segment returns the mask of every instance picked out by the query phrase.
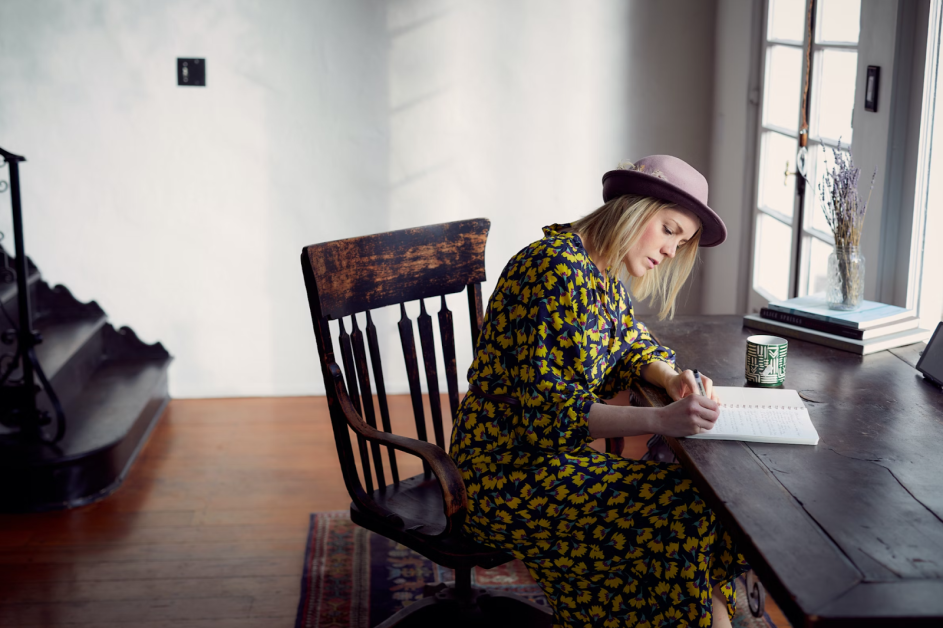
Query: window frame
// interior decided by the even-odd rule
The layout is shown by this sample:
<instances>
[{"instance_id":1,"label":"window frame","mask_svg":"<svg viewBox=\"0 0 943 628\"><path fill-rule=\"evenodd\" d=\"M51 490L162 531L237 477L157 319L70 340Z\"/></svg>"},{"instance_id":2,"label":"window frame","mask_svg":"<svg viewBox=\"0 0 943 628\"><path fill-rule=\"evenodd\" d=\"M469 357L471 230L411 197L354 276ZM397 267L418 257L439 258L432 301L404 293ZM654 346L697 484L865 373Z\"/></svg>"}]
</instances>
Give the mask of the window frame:
<instances>
[{"instance_id":1,"label":"window frame","mask_svg":"<svg viewBox=\"0 0 943 628\"><path fill-rule=\"evenodd\" d=\"M797 151L802 117L801 103L804 78L799 84L799 110L795 131L765 121L770 57L769 52L773 46L787 46L799 50L802 55L800 76L804 77L808 74L810 82L807 106L809 122L818 94L815 89L816 67L820 51L832 49L858 51L858 43L815 41L820 22L821 3L814 0L806 0L804 4L802 41L770 37L771 3L776 0L763 0L762 34L759 40L762 54L760 84L760 95L754 159L754 188L751 203L752 224L749 255L750 266L747 304L757 304L757 294L761 301L774 301L776 297L756 283L756 262L759 215L763 214L787 226L791 235L787 289L787 299L807 291L813 237L833 248L834 242L832 234L811 227L809 207L814 207L815 181L807 181L802 196L795 188L796 183L793 178L793 208L791 217L764 205L762 197L761 165L764 158L764 142L767 133L777 133L793 141ZM837 141L811 136L811 123L806 147L810 153L815 145L836 146ZM814 13L812 30L805 28L805 19L811 5ZM795 158L790 167L794 171L787 176L797 177ZM811 37L811 55L807 59L805 52Z\"/></svg>"},{"instance_id":2,"label":"window frame","mask_svg":"<svg viewBox=\"0 0 943 628\"><path fill-rule=\"evenodd\" d=\"M911 251L907 293L907 306L916 308L922 327L932 330L943 318L943 281L931 270L940 268L943 263L943 246L928 246L928 242L938 242L943 235L943 184L940 180L943 173L943 91L940 86L943 70L940 57L943 44L943 0L931 0L929 22L917 163L917 175ZM934 161L933 146L941 148Z\"/></svg>"},{"instance_id":3,"label":"window frame","mask_svg":"<svg viewBox=\"0 0 943 628\"><path fill-rule=\"evenodd\" d=\"M883 3L878 0L861 0L861 24L859 34L852 144L853 157L867 183L873 168L877 167L878 175L869 207L862 240L862 249L867 259L866 298L905 306L904 291L908 292L906 306L914 305L910 293L915 284L914 255L921 253L923 240L916 239L917 213L915 193L916 128L921 126L916 104L921 96L921 55L929 54L930 45L919 41L920 31L928 27L927 8L915 9L912 3ZM802 210L803 222L788 221L760 207L762 153L764 133L769 130L782 131L764 124L767 56L770 44L795 42L769 38L770 0L756 0L754 51L759 62L751 79L751 101L756 107L756 120L752 121L750 147L752 166L745 209L750 220L741 255L746 269L742 291L747 311L757 312L773 298L755 283L757 268L756 246L758 217L762 212L793 228L789 275L789 296L808 290L811 243L814 238L832 247L831 235L811 226L812 209L821 210L816 206L807 204ZM865 112L857 96L864 88L864 71L869 64L882 67L879 114ZM846 48L843 42L813 42L813 51L829 47ZM832 143L810 136L809 146ZM816 98L813 74L809 100ZM930 0L935 12L942 0ZM814 37L819 24L813 24L812 33L805 34ZM806 185L805 198L814 193ZM914 108L908 104L907 97L914 101ZM817 21L821 6L815 9ZM909 95L900 100L901 91ZM810 157L810 175L814 166Z\"/></svg>"},{"instance_id":4,"label":"window frame","mask_svg":"<svg viewBox=\"0 0 943 628\"><path fill-rule=\"evenodd\" d=\"M760 301L772 301L777 299L756 283L757 261L757 251L756 242L760 227L760 215L762 214L787 226L791 229L790 248L790 260L796 259L796 239L797 195L793 192L793 209L791 217L764 205L762 196L761 165L764 158L764 142L767 133L777 133L791 139L798 147L798 139L801 116L796 122L796 131L767 123L765 114L769 85L767 78L769 74L770 52L773 46L781 45L797 49L804 54L806 44L806 39L809 35L803 27L803 41L775 38L770 37L771 2L776 0L761 0L762 16L760 23L761 31L759 41L761 60L759 64L760 73L758 89L759 93L753 160L753 183L750 204L751 227L748 256L749 262L747 293L747 306L755 311L756 295L760 296ZM791 260L786 289L794 284L794 275L795 265ZM807 61L803 55L800 76L805 74ZM814 0L806 0L805 5L808 12L808 3Z\"/></svg>"}]
</instances>

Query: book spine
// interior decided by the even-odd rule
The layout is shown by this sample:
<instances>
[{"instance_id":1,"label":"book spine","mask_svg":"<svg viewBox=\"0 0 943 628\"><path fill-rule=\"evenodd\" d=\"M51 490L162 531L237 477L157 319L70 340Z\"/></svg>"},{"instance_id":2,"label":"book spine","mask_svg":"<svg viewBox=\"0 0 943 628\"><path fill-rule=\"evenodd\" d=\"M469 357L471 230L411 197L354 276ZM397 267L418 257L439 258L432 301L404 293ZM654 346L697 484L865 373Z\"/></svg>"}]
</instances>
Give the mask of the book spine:
<instances>
[{"instance_id":1,"label":"book spine","mask_svg":"<svg viewBox=\"0 0 943 628\"><path fill-rule=\"evenodd\" d=\"M760 311L760 317L767 319L816 330L832 334L859 340L863 339L864 332L858 329L833 323L827 321L798 315L768 308L762 308Z\"/></svg>"},{"instance_id":2,"label":"book spine","mask_svg":"<svg viewBox=\"0 0 943 628\"><path fill-rule=\"evenodd\" d=\"M768 309L805 318L833 324L854 329L859 329L859 324L841 320L834 319L827 316L811 312L807 312L778 304L770 303Z\"/></svg>"}]
</instances>

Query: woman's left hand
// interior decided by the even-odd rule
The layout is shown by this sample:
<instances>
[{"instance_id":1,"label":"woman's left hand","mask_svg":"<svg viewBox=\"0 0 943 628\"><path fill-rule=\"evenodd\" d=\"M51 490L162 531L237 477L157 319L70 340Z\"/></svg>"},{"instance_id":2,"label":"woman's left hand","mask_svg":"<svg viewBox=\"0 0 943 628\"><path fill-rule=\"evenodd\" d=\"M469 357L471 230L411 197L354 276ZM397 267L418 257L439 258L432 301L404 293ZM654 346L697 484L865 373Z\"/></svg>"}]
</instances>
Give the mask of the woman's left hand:
<instances>
[{"instance_id":1,"label":"woman's left hand","mask_svg":"<svg viewBox=\"0 0 943 628\"><path fill-rule=\"evenodd\" d=\"M698 387L692 370L688 369L669 377L666 382L665 388L671 398L676 401L692 394L699 394ZM720 401L714 391L712 380L701 372L700 377L705 389L706 397L718 402Z\"/></svg>"}]
</instances>

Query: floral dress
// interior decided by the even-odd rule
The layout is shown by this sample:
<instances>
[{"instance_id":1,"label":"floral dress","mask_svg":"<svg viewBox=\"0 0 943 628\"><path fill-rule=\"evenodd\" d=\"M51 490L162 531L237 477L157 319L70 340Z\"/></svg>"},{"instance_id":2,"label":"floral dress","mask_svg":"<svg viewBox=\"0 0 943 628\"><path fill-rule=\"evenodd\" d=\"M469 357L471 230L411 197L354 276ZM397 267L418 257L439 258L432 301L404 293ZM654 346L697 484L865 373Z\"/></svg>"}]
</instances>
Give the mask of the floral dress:
<instances>
[{"instance_id":1,"label":"floral dress","mask_svg":"<svg viewBox=\"0 0 943 628\"><path fill-rule=\"evenodd\" d=\"M591 406L631 386L644 366L658 360L674 364L674 352L653 342L645 326L634 319L631 303L622 283L610 273L608 281L591 261L578 236L565 231L566 225L544 227L545 237L520 251L506 266L494 289L468 377L471 390L463 399L451 438L450 454L462 472L469 500L465 531L480 543L505 550L523 561L546 594L553 609L555 626L711 626L712 587L722 583L731 617L736 602L731 580L748 567L679 464L632 460L594 450L586 418Z\"/></svg>"}]
</instances>

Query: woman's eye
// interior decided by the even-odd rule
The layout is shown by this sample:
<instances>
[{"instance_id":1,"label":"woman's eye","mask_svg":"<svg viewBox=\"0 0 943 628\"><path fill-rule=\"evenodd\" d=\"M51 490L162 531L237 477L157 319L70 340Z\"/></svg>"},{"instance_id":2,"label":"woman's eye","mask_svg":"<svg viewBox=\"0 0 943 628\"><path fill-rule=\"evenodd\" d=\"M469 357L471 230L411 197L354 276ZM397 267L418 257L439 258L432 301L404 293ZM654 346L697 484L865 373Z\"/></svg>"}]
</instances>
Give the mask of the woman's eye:
<instances>
[{"instance_id":1,"label":"woman's eye","mask_svg":"<svg viewBox=\"0 0 943 628\"><path fill-rule=\"evenodd\" d=\"M668 235L672 235L672 231L666 226L664 226L664 232Z\"/></svg>"}]
</instances>

